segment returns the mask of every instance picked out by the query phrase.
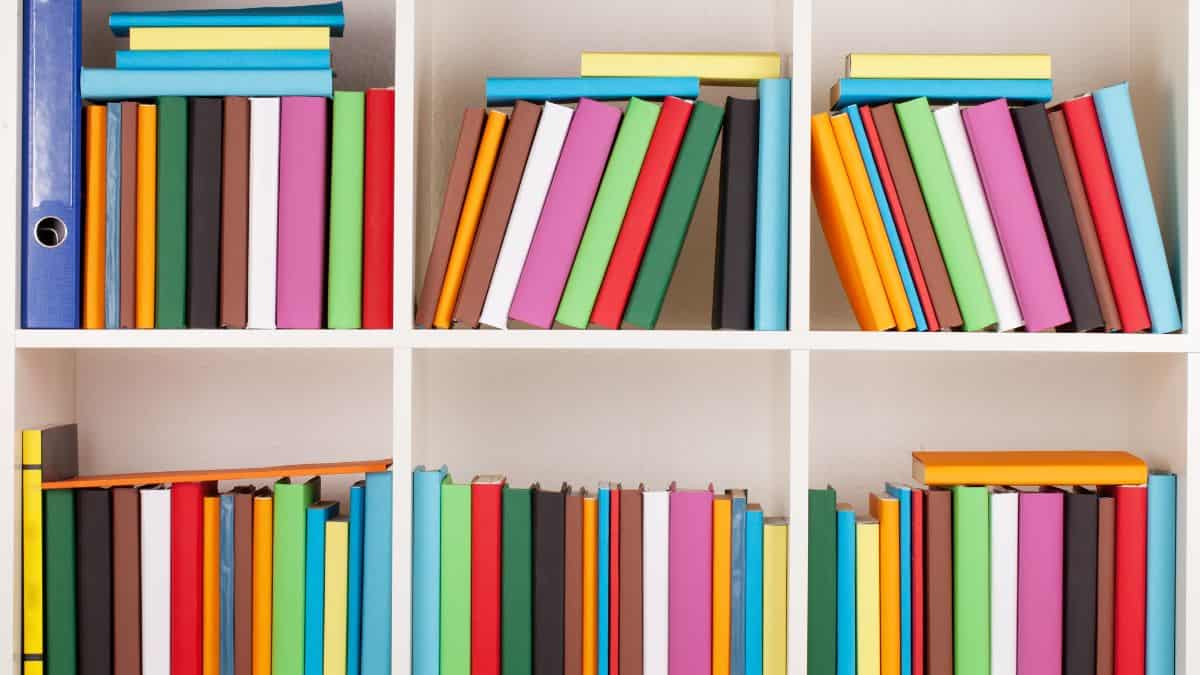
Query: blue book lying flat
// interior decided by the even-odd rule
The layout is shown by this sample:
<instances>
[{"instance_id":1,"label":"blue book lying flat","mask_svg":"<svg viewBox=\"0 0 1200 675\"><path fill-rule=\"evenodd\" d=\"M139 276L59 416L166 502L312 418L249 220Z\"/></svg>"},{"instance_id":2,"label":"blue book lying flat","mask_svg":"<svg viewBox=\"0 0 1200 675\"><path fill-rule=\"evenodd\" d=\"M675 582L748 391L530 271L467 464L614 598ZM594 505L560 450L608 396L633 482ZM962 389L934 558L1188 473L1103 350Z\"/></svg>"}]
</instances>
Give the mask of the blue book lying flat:
<instances>
[{"instance_id":1,"label":"blue book lying flat","mask_svg":"<svg viewBox=\"0 0 1200 675\"><path fill-rule=\"evenodd\" d=\"M331 65L330 52L326 50L147 50L142 51L122 50L116 52L116 67L120 70L209 70L213 69L236 70L256 70L330 69Z\"/></svg>"},{"instance_id":2,"label":"blue book lying flat","mask_svg":"<svg viewBox=\"0 0 1200 675\"><path fill-rule=\"evenodd\" d=\"M98 101L152 98L163 96L315 96L332 97L332 71L327 69L315 70L145 70L82 68L81 73L81 92L84 99Z\"/></svg>"},{"instance_id":3,"label":"blue book lying flat","mask_svg":"<svg viewBox=\"0 0 1200 675\"><path fill-rule=\"evenodd\" d=\"M1052 96L1052 80L963 79L863 79L845 78L838 81L831 90L831 107L839 109L852 104L872 105L925 97L934 102L977 103L1005 97L1012 103L1042 103L1050 101Z\"/></svg>"},{"instance_id":4,"label":"blue book lying flat","mask_svg":"<svg viewBox=\"0 0 1200 675\"><path fill-rule=\"evenodd\" d=\"M153 27L244 27L248 26L295 27L329 27L333 36L343 36L345 21L342 1L332 3L298 6L259 7L235 9L184 10L140 12L115 12L110 15L109 26L114 36L127 36L130 28Z\"/></svg>"},{"instance_id":5,"label":"blue book lying flat","mask_svg":"<svg viewBox=\"0 0 1200 675\"><path fill-rule=\"evenodd\" d=\"M699 79L694 77L597 77L593 78L573 77L547 78L488 78L486 82L486 103L490 106L512 105L517 101L544 102L574 101L584 97L599 100L620 100L635 97L646 99L662 99L668 96L683 98L696 98L699 94Z\"/></svg>"},{"instance_id":6,"label":"blue book lying flat","mask_svg":"<svg viewBox=\"0 0 1200 675\"><path fill-rule=\"evenodd\" d=\"M836 516L837 532L837 580L836 675L856 675L857 670L856 659L856 518L852 506L844 503L837 506Z\"/></svg>"}]
</instances>

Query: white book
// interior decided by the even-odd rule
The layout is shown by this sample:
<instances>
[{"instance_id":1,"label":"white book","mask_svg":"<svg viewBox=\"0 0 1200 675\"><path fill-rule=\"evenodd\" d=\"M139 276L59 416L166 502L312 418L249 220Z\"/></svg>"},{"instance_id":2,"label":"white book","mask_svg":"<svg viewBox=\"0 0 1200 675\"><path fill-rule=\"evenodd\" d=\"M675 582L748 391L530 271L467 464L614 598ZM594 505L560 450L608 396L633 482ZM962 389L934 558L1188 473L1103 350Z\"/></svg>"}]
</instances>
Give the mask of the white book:
<instances>
[{"instance_id":1,"label":"white book","mask_svg":"<svg viewBox=\"0 0 1200 675\"><path fill-rule=\"evenodd\" d=\"M141 577L142 671L147 675L166 675L170 674L171 607L171 489L165 488L145 488L140 491L140 523Z\"/></svg>"},{"instance_id":2,"label":"white book","mask_svg":"<svg viewBox=\"0 0 1200 675\"><path fill-rule=\"evenodd\" d=\"M573 109L547 101L544 106L509 219L480 319L482 325L503 329L507 328L508 314L523 267L573 114Z\"/></svg>"},{"instance_id":3,"label":"white book","mask_svg":"<svg viewBox=\"0 0 1200 675\"><path fill-rule=\"evenodd\" d=\"M996 312L999 331L1010 331L1024 325L1001 248L962 119L959 104L952 104L936 110L934 116L967 219L977 253Z\"/></svg>"},{"instance_id":4,"label":"white book","mask_svg":"<svg viewBox=\"0 0 1200 675\"><path fill-rule=\"evenodd\" d=\"M247 300L247 327L253 329L276 329L276 275L280 100L276 98L257 98L251 98L250 129Z\"/></svg>"},{"instance_id":5,"label":"white book","mask_svg":"<svg viewBox=\"0 0 1200 675\"><path fill-rule=\"evenodd\" d=\"M1016 675L1017 630L1018 529L1019 493L1012 491L995 491L990 494L990 575L991 675Z\"/></svg>"},{"instance_id":6,"label":"white book","mask_svg":"<svg viewBox=\"0 0 1200 675\"><path fill-rule=\"evenodd\" d=\"M670 492L665 491L644 491L643 499L643 675L668 675L668 639L669 617L668 613L669 549L669 518Z\"/></svg>"}]
</instances>

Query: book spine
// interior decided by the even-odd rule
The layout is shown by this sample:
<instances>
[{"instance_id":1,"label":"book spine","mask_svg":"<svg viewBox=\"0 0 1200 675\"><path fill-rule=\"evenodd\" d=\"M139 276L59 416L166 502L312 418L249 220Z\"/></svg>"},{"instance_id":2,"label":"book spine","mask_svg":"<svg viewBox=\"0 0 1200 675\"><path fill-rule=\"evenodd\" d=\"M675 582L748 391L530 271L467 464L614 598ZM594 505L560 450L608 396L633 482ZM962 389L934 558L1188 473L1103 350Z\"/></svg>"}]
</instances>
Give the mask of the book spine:
<instances>
[{"instance_id":1,"label":"book spine","mask_svg":"<svg viewBox=\"0 0 1200 675\"><path fill-rule=\"evenodd\" d=\"M329 50L330 32L327 28L309 26L299 27L255 26L193 26L168 27L152 26L130 27L129 32L129 48L134 51L155 50L202 50L231 49L250 50L255 49L278 50Z\"/></svg>"},{"instance_id":2,"label":"book spine","mask_svg":"<svg viewBox=\"0 0 1200 675\"><path fill-rule=\"evenodd\" d=\"M112 489L113 603L113 673L141 672L141 602L140 527L139 490L129 487Z\"/></svg>"},{"instance_id":3,"label":"book spine","mask_svg":"<svg viewBox=\"0 0 1200 675\"><path fill-rule=\"evenodd\" d=\"M1073 491L1064 496L1064 536L1063 567L1064 571L1063 616L1063 675L1096 675L1096 638L1098 582L1097 575L1098 545L1098 498L1093 492Z\"/></svg>"},{"instance_id":4,"label":"book spine","mask_svg":"<svg viewBox=\"0 0 1200 675\"><path fill-rule=\"evenodd\" d=\"M278 220L280 99L255 97L251 99L249 171L247 266L247 327L255 329L274 329L276 325L276 253Z\"/></svg>"},{"instance_id":5,"label":"book spine","mask_svg":"<svg viewBox=\"0 0 1200 675\"><path fill-rule=\"evenodd\" d=\"M107 113L105 105L87 105L86 110L86 125L84 159L85 192L84 197L83 294L83 318L82 327L86 329L103 329L105 325L105 297L106 207L106 162Z\"/></svg>"},{"instance_id":6,"label":"book spine","mask_svg":"<svg viewBox=\"0 0 1200 675\"><path fill-rule=\"evenodd\" d=\"M418 470L413 472L413 575L417 582L412 586L413 601L413 671L418 672L436 672L438 665L440 614L439 600L441 556L440 543L441 521L441 492L445 475L445 470L426 471ZM353 502L350 516L354 519Z\"/></svg>"},{"instance_id":7,"label":"book spine","mask_svg":"<svg viewBox=\"0 0 1200 675\"><path fill-rule=\"evenodd\" d=\"M789 236L791 81L786 78L768 78L758 82L759 113L758 192L756 211L755 280L754 326L756 330L786 330L788 326Z\"/></svg>"},{"instance_id":8,"label":"book spine","mask_svg":"<svg viewBox=\"0 0 1200 675\"><path fill-rule=\"evenodd\" d=\"M880 573L880 527L878 521L867 521L859 520L856 529L856 568L855 579L857 598L855 611L857 648L856 661L859 675L878 675L881 671L880 630Z\"/></svg>"},{"instance_id":9,"label":"book spine","mask_svg":"<svg viewBox=\"0 0 1200 675\"><path fill-rule=\"evenodd\" d=\"M254 500L253 523L254 533L253 538L252 675L270 675L272 659L271 643L272 637L272 598L274 497L269 493L256 495Z\"/></svg>"},{"instance_id":10,"label":"book spine","mask_svg":"<svg viewBox=\"0 0 1200 675\"><path fill-rule=\"evenodd\" d=\"M222 602L224 581L222 571L223 561L221 541L222 533L221 498L215 494L204 498L203 507L202 598L202 671L207 675L224 675L222 626L224 610Z\"/></svg>"},{"instance_id":11,"label":"book spine","mask_svg":"<svg viewBox=\"0 0 1200 675\"><path fill-rule=\"evenodd\" d=\"M711 589L712 596L711 661L713 671L727 674L730 670L730 634L731 522L731 500L726 496L713 500L712 520L713 528L711 557L712 561Z\"/></svg>"},{"instance_id":12,"label":"book spine","mask_svg":"<svg viewBox=\"0 0 1200 675\"><path fill-rule=\"evenodd\" d=\"M1022 492L1020 496L1018 536L1017 672L1034 674L1062 672L1063 524L1062 492Z\"/></svg>"},{"instance_id":13,"label":"book spine","mask_svg":"<svg viewBox=\"0 0 1200 675\"><path fill-rule=\"evenodd\" d=\"M338 514L338 503L321 501L311 505L306 509L304 598L304 626L303 637L304 662L303 675L322 675L325 661L324 644L326 541L326 524Z\"/></svg>"},{"instance_id":14,"label":"book spine","mask_svg":"<svg viewBox=\"0 0 1200 675\"><path fill-rule=\"evenodd\" d=\"M1049 79L1051 75L1051 59L1049 54L887 54L853 53L847 56L846 77L855 78L953 79L958 78L987 79Z\"/></svg>"},{"instance_id":15,"label":"book spine","mask_svg":"<svg viewBox=\"0 0 1200 675\"><path fill-rule=\"evenodd\" d=\"M323 293L325 281L326 233L326 197L328 104L326 98L286 96L280 102L280 134L277 225L276 294L276 328L317 329L322 327Z\"/></svg>"},{"instance_id":16,"label":"book spine","mask_svg":"<svg viewBox=\"0 0 1200 675\"><path fill-rule=\"evenodd\" d=\"M649 675L667 673L669 660L668 638L669 616L669 579L670 493L663 491L646 491L643 496L643 647L643 672Z\"/></svg>"},{"instance_id":17,"label":"book spine","mask_svg":"<svg viewBox=\"0 0 1200 675\"><path fill-rule=\"evenodd\" d=\"M219 324L221 223L221 143L223 132L223 104L220 98L189 98L188 103L188 207L186 227L187 235L186 318L188 327L215 329Z\"/></svg>"},{"instance_id":18,"label":"book spine","mask_svg":"<svg viewBox=\"0 0 1200 675\"><path fill-rule=\"evenodd\" d=\"M904 101L924 97L931 102L942 103L978 104L997 99L1006 99L1015 103L1046 103L1052 99L1052 79L922 79L880 78L844 78L835 83L831 92L831 108L840 109L852 104L865 105L885 104L891 101Z\"/></svg>"},{"instance_id":19,"label":"book spine","mask_svg":"<svg viewBox=\"0 0 1200 675\"><path fill-rule=\"evenodd\" d=\"M808 576L811 585L808 597L808 615L813 616L828 616L837 611L837 513L836 496L833 490L829 488L808 490L809 521L808 534ZM831 672L836 670L836 622L821 622L808 630L808 670L812 672Z\"/></svg>"},{"instance_id":20,"label":"book spine","mask_svg":"<svg viewBox=\"0 0 1200 675\"><path fill-rule=\"evenodd\" d=\"M120 327L121 269L121 186L123 173L121 134L122 130L122 103L110 102L106 106L105 205L104 297L104 328L115 329Z\"/></svg>"},{"instance_id":21,"label":"book spine","mask_svg":"<svg viewBox=\"0 0 1200 675\"><path fill-rule=\"evenodd\" d=\"M757 99L743 99L728 97L726 101L720 172L720 186L717 221L717 243L714 267L714 297L712 315L712 329L753 330L755 237L759 119L759 105Z\"/></svg>"},{"instance_id":22,"label":"book spine","mask_svg":"<svg viewBox=\"0 0 1200 675\"><path fill-rule=\"evenodd\" d=\"M788 526L786 522L768 522L764 528L764 634L763 638L764 674L781 675L787 672L787 632L788 624L787 609L788 587L787 571L788 553Z\"/></svg>"},{"instance_id":23,"label":"book spine","mask_svg":"<svg viewBox=\"0 0 1200 675\"><path fill-rule=\"evenodd\" d=\"M925 569L925 499L924 492L914 488L911 492L912 501L912 672L917 675L925 673L926 656L925 599L926 576Z\"/></svg>"},{"instance_id":24,"label":"book spine","mask_svg":"<svg viewBox=\"0 0 1200 675\"><path fill-rule=\"evenodd\" d=\"M1147 489L1143 486L1120 486L1113 490L1115 501L1115 537L1114 596L1113 619L1114 673L1144 673L1145 660L1147 567L1146 561Z\"/></svg>"},{"instance_id":25,"label":"book spine","mask_svg":"<svg viewBox=\"0 0 1200 675\"><path fill-rule=\"evenodd\" d=\"M585 77L663 77L694 76L699 78L701 84L752 86L757 84L760 79L779 77L781 69L781 58L778 53L764 52L759 53L637 52L613 52L583 51L580 58L580 74Z\"/></svg>"},{"instance_id":26,"label":"book spine","mask_svg":"<svg viewBox=\"0 0 1200 675\"><path fill-rule=\"evenodd\" d=\"M41 668L34 664L45 658L45 622L44 533L42 449L42 432L38 430L24 430L22 434L21 462L22 496L22 533L21 540L22 562L21 580L22 588L22 672L26 675L40 675Z\"/></svg>"},{"instance_id":27,"label":"book spine","mask_svg":"<svg viewBox=\"0 0 1200 675\"><path fill-rule=\"evenodd\" d=\"M763 557L764 551L764 527L762 511L756 507L747 509L746 526L746 558L747 564L746 593L746 664L745 671L747 675L763 675L764 657L763 653L764 615Z\"/></svg>"},{"instance_id":28,"label":"book spine","mask_svg":"<svg viewBox=\"0 0 1200 675\"><path fill-rule=\"evenodd\" d=\"M147 70L203 70L207 69L234 70L253 69L282 70L287 69L310 70L327 69L331 67L329 50L143 50L119 50L114 53L116 69Z\"/></svg>"},{"instance_id":29,"label":"book spine","mask_svg":"<svg viewBox=\"0 0 1200 675\"><path fill-rule=\"evenodd\" d=\"M618 672L627 675L643 675L643 597L644 587L642 575L643 565L643 512L642 489L622 489L620 500L620 557L619 568L620 588L619 645Z\"/></svg>"},{"instance_id":30,"label":"book spine","mask_svg":"<svg viewBox=\"0 0 1200 675\"><path fill-rule=\"evenodd\" d=\"M279 481L274 485L272 564L272 633L271 646L272 672L287 672L299 674L304 672L306 517L307 508L317 496L319 484L312 481L302 484Z\"/></svg>"},{"instance_id":31,"label":"book spine","mask_svg":"<svg viewBox=\"0 0 1200 675\"><path fill-rule=\"evenodd\" d=\"M231 76L228 71L204 69L170 70L161 69L149 70L94 68L82 68L80 79L80 91L87 100L111 101L152 98L156 96L197 97L240 96L309 96L326 98L331 96L333 75L330 69L241 69Z\"/></svg>"},{"instance_id":32,"label":"book spine","mask_svg":"<svg viewBox=\"0 0 1200 675\"><path fill-rule=\"evenodd\" d=\"M912 494L910 489L902 487L893 488L889 486L888 493L899 501L900 618L900 671L902 675L912 675L912 644L913 640L912 597Z\"/></svg>"},{"instance_id":33,"label":"book spine","mask_svg":"<svg viewBox=\"0 0 1200 675\"><path fill-rule=\"evenodd\" d=\"M609 626L608 630L609 642L608 647L609 655L608 659L609 665L608 675L616 675L619 669L619 657L620 643L619 639L620 605L620 579L619 575L620 549L620 533L621 515L620 490L618 485L615 493L610 496L610 545L609 555L610 561L609 568L610 572L609 591Z\"/></svg>"},{"instance_id":34,"label":"book spine","mask_svg":"<svg viewBox=\"0 0 1200 675\"><path fill-rule=\"evenodd\" d=\"M438 643L440 672L444 675L469 675L471 666L471 596L472 523L471 486L464 484L456 484L446 481L441 484L440 579L439 597L440 639ZM364 667L369 646L366 641L368 626L364 621ZM364 599L369 597L364 586Z\"/></svg>"},{"instance_id":35,"label":"book spine","mask_svg":"<svg viewBox=\"0 0 1200 675\"><path fill-rule=\"evenodd\" d=\"M487 106L510 106L521 100L537 102L560 102L590 99L595 101L618 100L637 98L659 100L670 96L693 99L699 97L699 79L695 77L608 77L600 78L578 77L535 77L531 78L489 77L485 82Z\"/></svg>"},{"instance_id":36,"label":"book spine","mask_svg":"<svg viewBox=\"0 0 1200 675\"><path fill-rule=\"evenodd\" d=\"M76 551L78 631L78 672L82 675L112 675L112 580L111 499L108 489L89 488L77 491L75 500L76 512Z\"/></svg>"},{"instance_id":37,"label":"book spine","mask_svg":"<svg viewBox=\"0 0 1200 675\"><path fill-rule=\"evenodd\" d=\"M744 675L746 643L745 636L746 578L746 496L734 494L732 501L731 532L731 614L730 618L731 652L731 660L730 675Z\"/></svg>"},{"instance_id":38,"label":"book spine","mask_svg":"<svg viewBox=\"0 0 1200 675\"><path fill-rule=\"evenodd\" d=\"M154 285L155 296L154 327L176 329L186 327L187 240L188 140L188 105L185 98L177 96L162 96L157 99L156 115L157 123L156 139L157 157L155 239L156 243Z\"/></svg>"},{"instance_id":39,"label":"book spine","mask_svg":"<svg viewBox=\"0 0 1200 675\"><path fill-rule=\"evenodd\" d=\"M347 675L347 617L349 522L344 516L329 520L325 525L324 580L323 654L323 675Z\"/></svg>"},{"instance_id":40,"label":"book spine","mask_svg":"<svg viewBox=\"0 0 1200 675\"><path fill-rule=\"evenodd\" d=\"M707 645L711 643L712 602L711 597L712 560L712 493L707 491L674 491L670 498L668 563L670 572L668 582L669 623L668 630L668 674L675 675L711 672L711 652L707 649L697 649L696 645Z\"/></svg>"},{"instance_id":41,"label":"book spine","mask_svg":"<svg viewBox=\"0 0 1200 675\"><path fill-rule=\"evenodd\" d=\"M563 616L563 661L562 670L565 675L582 675L583 669L582 656L583 622L583 563L584 557L583 526L583 498L581 494L567 491L564 501L564 593Z\"/></svg>"},{"instance_id":42,"label":"book spine","mask_svg":"<svg viewBox=\"0 0 1200 675\"><path fill-rule=\"evenodd\" d=\"M926 510L926 599L926 670L931 673L952 673L954 665L953 654L953 589L952 495L948 490L924 490Z\"/></svg>"},{"instance_id":43,"label":"book spine","mask_svg":"<svg viewBox=\"0 0 1200 675\"><path fill-rule=\"evenodd\" d=\"M990 496L990 651L991 675L1017 675L1018 637L1018 544L1019 494L1015 492L992 492Z\"/></svg>"},{"instance_id":44,"label":"book spine","mask_svg":"<svg viewBox=\"0 0 1200 675\"><path fill-rule=\"evenodd\" d=\"M598 614L597 597L597 553L598 505L596 497L589 497L585 495L582 502L582 616L581 660L583 675L599 675L597 671L597 641L598 633L597 618Z\"/></svg>"},{"instance_id":45,"label":"book spine","mask_svg":"<svg viewBox=\"0 0 1200 675\"><path fill-rule=\"evenodd\" d=\"M140 27L234 26L244 26L248 25L289 27L304 26L327 27L332 36L339 37L343 35L345 20L342 7L333 3L292 8L280 7L192 10L184 12L168 11L113 12L109 16L108 25L114 36L127 37L131 28Z\"/></svg>"},{"instance_id":46,"label":"book spine","mask_svg":"<svg viewBox=\"0 0 1200 675\"><path fill-rule=\"evenodd\" d=\"M121 102L120 157L121 165L119 229L119 290L119 328L135 328L136 248L137 214L138 148L139 105L135 102Z\"/></svg>"},{"instance_id":47,"label":"book spine","mask_svg":"<svg viewBox=\"0 0 1200 675\"><path fill-rule=\"evenodd\" d=\"M361 675L362 665L364 545L365 541L365 481L360 481L351 486L349 494L349 512L347 566L347 604L346 675ZM440 513L440 495L436 485L431 494L426 496L426 502ZM424 569L430 571L434 579L438 578L438 555L434 555L431 560L426 560ZM440 551L436 532L423 538L423 546L432 546L435 552ZM436 653L437 639L427 649L433 658L431 663L436 663ZM433 621L437 621L437 611L425 614ZM437 599L435 594L432 599L436 608Z\"/></svg>"},{"instance_id":48,"label":"book spine","mask_svg":"<svg viewBox=\"0 0 1200 675\"><path fill-rule=\"evenodd\" d=\"M215 489L212 483L175 483L171 488L170 516L171 520L170 592L171 602L171 672L183 675L202 675L203 623L204 497Z\"/></svg>"},{"instance_id":49,"label":"book spine","mask_svg":"<svg viewBox=\"0 0 1200 675\"><path fill-rule=\"evenodd\" d=\"M954 673L964 675L988 675L990 664L989 636L990 606L989 563L990 557L988 536L989 509L987 489L982 487L955 487L951 490L953 519L953 645Z\"/></svg>"},{"instance_id":50,"label":"book spine","mask_svg":"<svg viewBox=\"0 0 1200 675\"><path fill-rule=\"evenodd\" d=\"M556 675L564 670L565 555L565 493L538 490L533 496L532 531L532 636L533 661L530 671L535 675Z\"/></svg>"},{"instance_id":51,"label":"book spine","mask_svg":"<svg viewBox=\"0 0 1200 675\"><path fill-rule=\"evenodd\" d=\"M1145 675L1169 675L1176 670L1176 639L1175 635L1176 613L1176 540L1177 480L1174 474L1152 473L1148 485L1146 563L1147 571L1146 618L1146 648Z\"/></svg>"},{"instance_id":52,"label":"book spine","mask_svg":"<svg viewBox=\"0 0 1200 675\"><path fill-rule=\"evenodd\" d=\"M502 492L501 555L501 607L500 636L502 648L499 672L505 675L533 672L533 593L534 575L532 532L533 507L531 490L505 487Z\"/></svg>"},{"instance_id":53,"label":"book spine","mask_svg":"<svg viewBox=\"0 0 1200 675\"><path fill-rule=\"evenodd\" d=\"M368 89L365 95L363 213L362 287L362 327L369 329L391 329L393 325L393 259L394 251L395 91L390 89Z\"/></svg>"},{"instance_id":54,"label":"book spine","mask_svg":"<svg viewBox=\"0 0 1200 675\"><path fill-rule=\"evenodd\" d=\"M878 521L880 541L879 548L879 614L880 630L879 634L880 668L881 675L899 675L901 671L901 640L900 565L899 542L900 538L899 519L899 502L894 498L871 494L870 499L870 513Z\"/></svg>"},{"instance_id":55,"label":"book spine","mask_svg":"<svg viewBox=\"0 0 1200 675\"><path fill-rule=\"evenodd\" d=\"M171 559L172 541L172 519L171 490L166 488L144 488L140 490L141 524L141 618L142 672L171 672L171 659L170 646L172 642L171 600L172 594Z\"/></svg>"},{"instance_id":56,"label":"book spine","mask_svg":"<svg viewBox=\"0 0 1200 675\"><path fill-rule=\"evenodd\" d=\"M363 572L362 645L361 670L364 675L386 675L391 672L392 652L392 581L393 483L392 471L367 472L365 479L364 504Z\"/></svg>"},{"instance_id":57,"label":"book spine","mask_svg":"<svg viewBox=\"0 0 1200 675\"><path fill-rule=\"evenodd\" d=\"M233 494L233 522L231 538L233 553L230 563L234 570L231 592L231 671L234 675L252 675L253 667L253 542L254 535L253 516L254 495L250 488L237 489Z\"/></svg>"},{"instance_id":58,"label":"book spine","mask_svg":"<svg viewBox=\"0 0 1200 675\"><path fill-rule=\"evenodd\" d=\"M45 659L47 675L72 674L77 673L79 660L77 586L76 493L72 490L45 490L44 495L45 548ZM169 592L158 602L146 602L142 608L164 623L151 625L145 631L145 638L163 637L169 640L170 617ZM161 568L149 569L144 565L143 583L165 579L166 585L155 590L169 591L169 557L161 556ZM142 661L148 667L169 665L169 644L159 642ZM157 547L163 554L168 547L163 540L157 540ZM169 518L169 504L164 514L164 520Z\"/></svg>"},{"instance_id":59,"label":"book spine","mask_svg":"<svg viewBox=\"0 0 1200 675\"><path fill-rule=\"evenodd\" d=\"M157 202L157 105L138 104L138 138L135 272L135 327L141 329L155 328L156 323L156 308Z\"/></svg>"},{"instance_id":60,"label":"book spine","mask_svg":"<svg viewBox=\"0 0 1200 675\"><path fill-rule=\"evenodd\" d=\"M597 492L596 575L596 657L595 672L599 675L607 675L609 664L609 621L610 599L609 595L611 576L610 554L611 532L611 489L602 486Z\"/></svg>"},{"instance_id":61,"label":"book spine","mask_svg":"<svg viewBox=\"0 0 1200 675\"><path fill-rule=\"evenodd\" d=\"M1097 554L1096 659L1096 675L1114 675L1114 651L1115 557L1115 498L1110 494L1101 496L1098 500Z\"/></svg>"},{"instance_id":62,"label":"book spine","mask_svg":"<svg viewBox=\"0 0 1200 675\"><path fill-rule=\"evenodd\" d=\"M836 629L836 675L857 675L856 652L857 647L856 632L857 617L856 612L857 595L856 586L856 521L854 511L847 505L836 512L837 524L837 588Z\"/></svg>"},{"instance_id":63,"label":"book spine","mask_svg":"<svg viewBox=\"0 0 1200 675\"><path fill-rule=\"evenodd\" d=\"M477 675L500 672L500 639L501 603L502 525L501 486L497 484L476 484L471 485L471 600L470 604L471 638L471 673Z\"/></svg>"},{"instance_id":64,"label":"book spine","mask_svg":"<svg viewBox=\"0 0 1200 675\"><path fill-rule=\"evenodd\" d=\"M362 328L363 259L363 203L365 92L336 91L333 98L329 206L328 272L326 313L328 328L353 329Z\"/></svg>"},{"instance_id":65,"label":"book spine","mask_svg":"<svg viewBox=\"0 0 1200 675\"><path fill-rule=\"evenodd\" d=\"M220 326L228 328L245 328L247 323L247 291L250 170L250 102L248 98L231 96L224 99L224 118L222 147L221 192L220 270Z\"/></svg>"}]
</instances>

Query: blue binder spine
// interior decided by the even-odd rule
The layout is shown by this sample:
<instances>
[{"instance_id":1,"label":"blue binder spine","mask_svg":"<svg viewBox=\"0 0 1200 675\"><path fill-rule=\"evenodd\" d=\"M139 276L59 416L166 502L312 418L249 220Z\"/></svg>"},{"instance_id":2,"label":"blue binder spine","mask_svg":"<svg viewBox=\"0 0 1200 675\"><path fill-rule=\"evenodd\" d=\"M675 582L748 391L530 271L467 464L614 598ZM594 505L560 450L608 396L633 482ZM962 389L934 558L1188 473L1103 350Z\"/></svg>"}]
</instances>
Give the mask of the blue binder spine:
<instances>
[{"instance_id":1,"label":"blue binder spine","mask_svg":"<svg viewBox=\"0 0 1200 675\"><path fill-rule=\"evenodd\" d=\"M754 302L754 326L756 330L788 330L790 167L791 90L789 78L772 78L759 80L758 95L760 107L756 231Z\"/></svg>"},{"instance_id":2,"label":"blue binder spine","mask_svg":"<svg viewBox=\"0 0 1200 675\"><path fill-rule=\"evenodd\" d=\"M306 517L305 591L304 642L304 675L323 675L324 619L325 524L330 519L338 515L338 502L318 502L308 507Z\"/></svg>"},{"instance_id":3,"label":"blue binder spine","mask_svg":"<svg viewBox=\"0 0 1200 675\"><path fill-rule=\"evenodd\" d=\"M837 508L837 595L836 658L836 675L856 675L856 638L856 520L852 505L839 504Z\"/></svg>"},{"instance_id":4,"label":"blue binder spine","mask_svg":"<svg viewBox=\"0 0 1200 675\"><path fill-rule=\"evenodd\" d=\"M901 675L912 675L912 533L912 503L911 488L889 483L885 485L887 493L898 500L900 516L900 584L901 620Z\"/></svg>"},{"instance_id":5,"label":"blue binder spine","mask_svg":"<svg viewBox=\"0 0 1200 675\"><path fill-rule=\"evenodd\" d=\"M120 328L120 233L121 183L123 178L121 171L121 103L111 102L107 104L106 169L106 213L105 224L106 230L105 253L105 328L110 329Z\"/></svg>"},{"instance_id":6,"label":"blue binder spine","mask_svg":"<svg viewBox=\"0 0 1200 675\"><path fill-rule=\"evenodd\" d=\"M1176 541L1177 479L1173 473L1151 473L1148 482L1147 580L1145 675L1172 675L1175 671L1176 575Z\"/></svg>"},{"instance_id":7,"label":"blue binder spine","mask_svg":"<svg viewBox=\"0 0 1200 675\"><path fill-rule=\"evenodd\" d=\"M448 477L446 466L436 470L427 470L422 466L413 471L413 501L412 638L412 673L437 673L439 666L440 622L440 547L441 485ZM351 538L355 525L354 500L351 504ZM347 675L357 675L358 671L351 672L348 668Z\"/></svg>"},{"instance_id":8,"label":"blue binder spine","mask_svg":"<svg viewBox=\"0 0 1200 675\"><path fill-rule=\"evenodd\" d=\"M392 540L392 471L366 474L364 548L362 670L363 675L391 675Z\"/></svg>"}]
</instances>

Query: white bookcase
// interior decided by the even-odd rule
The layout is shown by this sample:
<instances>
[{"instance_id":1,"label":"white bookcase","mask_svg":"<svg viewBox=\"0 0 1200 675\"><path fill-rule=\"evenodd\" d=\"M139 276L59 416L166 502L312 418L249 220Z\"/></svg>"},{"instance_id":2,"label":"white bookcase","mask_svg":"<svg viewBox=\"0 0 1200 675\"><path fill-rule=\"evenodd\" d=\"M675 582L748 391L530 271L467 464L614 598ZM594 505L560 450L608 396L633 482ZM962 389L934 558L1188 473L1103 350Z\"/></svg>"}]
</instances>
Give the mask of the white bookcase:
<instances>
[{"instance_id":1,"label":"white bookcase","mask_svg":"<svg viewBox=\"0 0 1200 675\"><path fill-rule=\"evenodd\" d=\"M1200 498L1194 500L1188 471L1200 458L1200 345L1193 318L1200 315L1200 252L1187 235L1200 150L1192 134L1200 89L1200 25L1187 0L913 0L739 0L609 0L600 3L577 0L346 0L347 31L333 46L338 88L397 87L395 329L391 331L19 331L20 227L0 242L0 314L11 317L0 341L0 413L12 442L0 476L12 496L1 502L0 575L14 580L0 590L12 612L0 612L0 637L16 673L20 649L19 429L73 420L81 424L81 469L86 473L393 456L396 468L393 642L394 674L409 673L409 467L446 462L458 478L503 470L515 484L594 484L600 480L747 487L768 513L791 516L789 674L805 673L806 487L834 484L842 498L865 510L867 492L909 476L909 451L918 448L1127 448L1180 475L1177 673L1200 670L1188 646L1200 638L1200 602L1188 583L1200 563ZM1049 51L1054 57L1056 99L1129 78L1174 274L1180 279L1187 332L1178 335L867 333L857 331L810 206L808 114L828 108L827 93L849 51ZM793 81L791 331L774 333L708 332L716 209L716 171L711 171L657 331L420 331L412 329L411 304L423 276L462 107L481 104L486 75L575 75L582 49L773 50L784 52ZM0 107L0 208L20 223L20 3L15 2L0 27L0 76L8 95ZM85 0L85 65L109 65L118 43L105 29L109 11L202 6L198 0ZM751 91L709 88L702 97L716 102ZM344 497L345 480L328 482L327 493Z\"/></svg>"}]
</instances>

